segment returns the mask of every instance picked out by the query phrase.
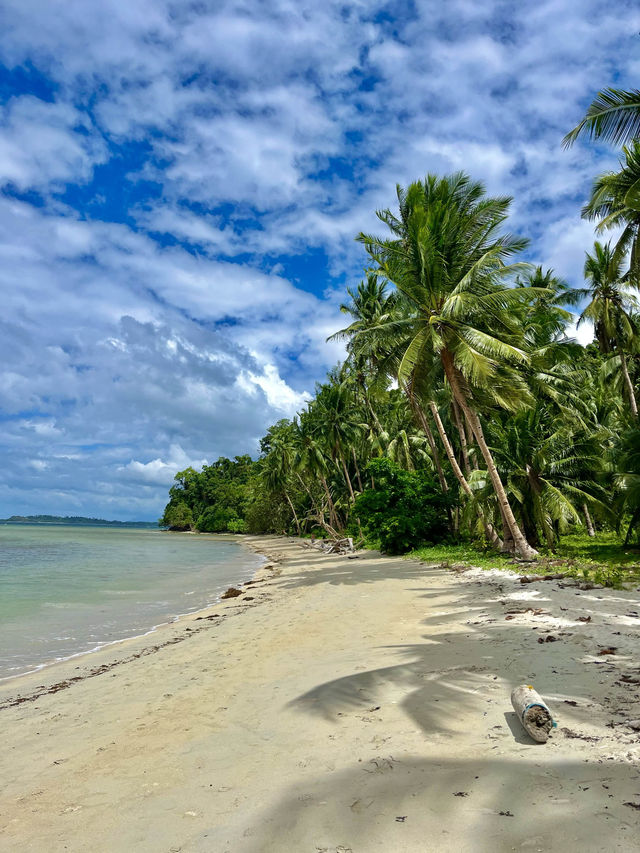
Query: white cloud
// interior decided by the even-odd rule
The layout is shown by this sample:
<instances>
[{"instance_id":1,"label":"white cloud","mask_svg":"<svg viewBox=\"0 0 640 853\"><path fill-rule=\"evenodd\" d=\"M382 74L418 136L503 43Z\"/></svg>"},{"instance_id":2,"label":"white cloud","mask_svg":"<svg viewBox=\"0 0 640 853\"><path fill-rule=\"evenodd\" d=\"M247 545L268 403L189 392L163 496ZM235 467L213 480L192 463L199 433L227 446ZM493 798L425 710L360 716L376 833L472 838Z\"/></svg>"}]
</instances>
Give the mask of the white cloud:
<instances>
[{"instance_id":1,"label":"white cloud","mask_svg":"<svg viewBox=\"0 0 640 853\"><path fill-rule=\"evenodd\" d=\"M123 472L134 481L166 486L170 485L174 479L176 473L189 467L199 470L208 463L207 459L192 459L182 448L178 443L170 446L167 461L157 458L146 463L141 462L133 459L126 465L118 467L118 471Z\"/></svg>"},{"instance_id":2,"label":"white cloud","mask_svg":"<svg viewBox=\"0 0 640 853\"><path fill-rule=\"evenodd\" d=\"M12 74L47 78L47 100L19 91L1 107L0 185L10 189L0 200L0 287L2 291L0 404L6 417L2 441L8 460L0 501L7 509L60 510L159 515L172 466L254 450L267 424L293 411L344 349L324 341L344 320L337 310L344 284L358 281L365 256L354 235L381 229L374 210L394 205L395 187L432 171L468 170L493 192L515 196L512 228L533 238L529 256L577 284L594 231L578 214L594 174L615 164L613 152L581 143L568 153L559 146L563 135L580 117L595 90L609 84L636 86L638 10L629 3L610 8L593 1L547 0L531 5L455 0L445 4L408 4L393 22L394 3L273 2L140 0L133 4L6 0L0 58ZM312 250L325 251L327 281L309 264L295 265ZM41 208L10 197L16 193L37 193Z\"/></svg>"},{"instance_id":3,"label":"white cloud","mask_svg":"<svg viewBox=\"0 0 640 853\"><path fill-rule=\"evenodd\" d=\"M106 160L106 146L99 136L93 133L86 115L70 105L47 103L29 95L10 99L0 110L0 183L11 183L21 190L47 188L51 183L74 180L86 180L90 175L95 164Z\"/></svg>"}]
</instances>

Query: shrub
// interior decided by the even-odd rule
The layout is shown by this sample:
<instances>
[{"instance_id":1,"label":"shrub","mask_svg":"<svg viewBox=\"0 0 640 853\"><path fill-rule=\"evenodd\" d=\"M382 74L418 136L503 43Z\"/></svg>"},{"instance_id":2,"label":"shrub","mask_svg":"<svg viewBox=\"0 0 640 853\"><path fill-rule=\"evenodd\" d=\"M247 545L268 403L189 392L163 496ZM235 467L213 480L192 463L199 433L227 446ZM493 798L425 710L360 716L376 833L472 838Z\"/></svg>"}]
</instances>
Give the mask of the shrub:
<instances>
[{"instance_id":1,"label":"shrub","mask_svg":"<svg viewBox=\"0 0 640 853\"><path fill-rule=\"evenodd\" d=\"M197 521L197 529L202 532L223 532L231 530L230 524L240 521L235 510L224 506L209 506L202 512Z\"/></svg>"},{"instance_id":2,"label":"shrub","mask_svg":"<svg viewBox=\"0 0 640 853\"><path fill-rule=\"evenodd\" d=\"M368 539L379 541L381 549L390 554L401 554L413 549L426 542L440 542L448 535L447 507L450 501L425 471L407 471L400 468L387 459L375 459L367 467L367 475L373 478L375 487L365 491L356 499L355 512Z\"/></svg>"},{"instance_id":3,"label":"shrub","mask_svg":"<svg viewBox=\"0 0 640 853\"><path fill-rule=\"evenodd\" d=\"M162 525L168 527L173 530L188 530L192 528L193 524L193 517L191 509L185 503L181 502L176 504L169 504L165 511L163 518L161 520Z\"/></svg>"}]
</instances>

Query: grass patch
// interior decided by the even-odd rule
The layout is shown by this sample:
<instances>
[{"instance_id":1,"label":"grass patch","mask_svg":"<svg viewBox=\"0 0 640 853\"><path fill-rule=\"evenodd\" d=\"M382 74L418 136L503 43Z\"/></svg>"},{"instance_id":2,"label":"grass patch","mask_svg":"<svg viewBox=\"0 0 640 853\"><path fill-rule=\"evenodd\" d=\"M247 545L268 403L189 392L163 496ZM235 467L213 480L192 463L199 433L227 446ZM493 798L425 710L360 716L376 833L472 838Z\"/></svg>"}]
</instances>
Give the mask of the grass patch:
<instances>
[{"instance_id":1,"label":"grass patch","mask_svg":"<svg viewBox=\"0 0 640 853\"><path fill-rule=\"evenodd\" d=\"M472 566L484 569L498 569L529 574L561 573L582 580L620 589L627 583L634 583L640 580L640 550L624 546L620 537L612 532L601 532L593 539L584 534L571 534L563 537L555 553L541 553L539 560L534 563L523 565L474 543L463 543L452 545L438 545L419 548L407 554L407 558L420 560L429 563L440 563L445 567Z\"/></svg>"}]
</instances>

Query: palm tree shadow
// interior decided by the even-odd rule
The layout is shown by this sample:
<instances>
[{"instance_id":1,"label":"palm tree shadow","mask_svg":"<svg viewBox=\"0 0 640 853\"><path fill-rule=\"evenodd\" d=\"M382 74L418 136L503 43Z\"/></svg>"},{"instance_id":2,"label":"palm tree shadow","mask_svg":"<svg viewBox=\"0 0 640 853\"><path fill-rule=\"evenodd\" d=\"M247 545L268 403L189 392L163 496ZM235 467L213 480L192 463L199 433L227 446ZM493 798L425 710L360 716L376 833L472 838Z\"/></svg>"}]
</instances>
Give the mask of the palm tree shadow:
<instances>
[{"instance_id":1,"label":"palm tree shadow","mask_svg":"<svg viewBox=\"0 0 640 853\"><path fill-rule=\"evenodd\" d=\"M635 772L631 764L609 763L604 772L577 759L541 767L531 762L497 757L461 758L433 755L429 757L378 757L337 772L319 771L286 790L276 805L255 815L244 832L245 843L237 849L242 853L277 853L302 850L319 851L436 851L440 853L521 850L581 850L592 853L613 849L613 837L617 851L636 851L640 817L623 804Z\"/></svg>"}]
</instances>

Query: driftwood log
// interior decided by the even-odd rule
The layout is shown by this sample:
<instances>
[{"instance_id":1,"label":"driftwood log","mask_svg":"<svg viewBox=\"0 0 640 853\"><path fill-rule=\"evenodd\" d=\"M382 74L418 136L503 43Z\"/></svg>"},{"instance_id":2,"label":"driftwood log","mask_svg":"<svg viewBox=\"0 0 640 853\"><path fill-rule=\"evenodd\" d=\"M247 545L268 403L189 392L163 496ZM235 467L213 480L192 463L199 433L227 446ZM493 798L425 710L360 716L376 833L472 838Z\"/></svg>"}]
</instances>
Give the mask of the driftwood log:
<instances>
[{"instance_id":1,"label":"driftwood log","mask_svg":"<svg viewBox=\"0 0 640 853\"><path fill-rule=\"evenodd\" d=\"M555 724L549 708L532 686L528 685L520 685L512 690L511 700L514 710L525 730L536 742L543 743L547 741L551 730Z\"/></svg>"}]
</instances>

